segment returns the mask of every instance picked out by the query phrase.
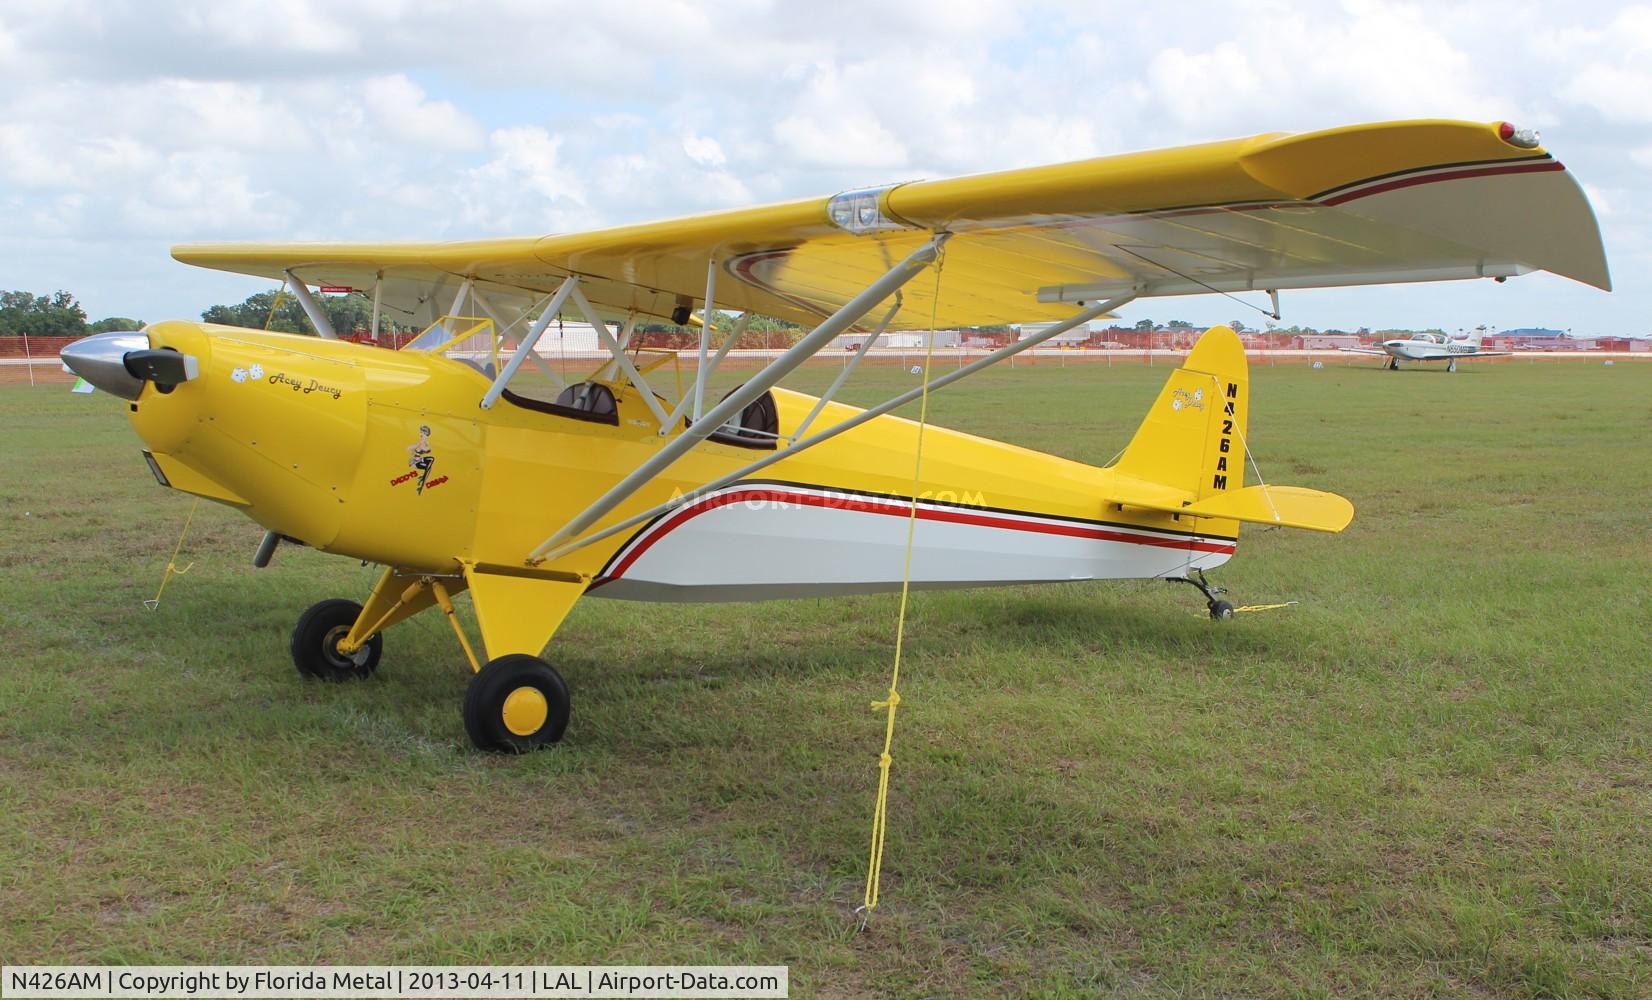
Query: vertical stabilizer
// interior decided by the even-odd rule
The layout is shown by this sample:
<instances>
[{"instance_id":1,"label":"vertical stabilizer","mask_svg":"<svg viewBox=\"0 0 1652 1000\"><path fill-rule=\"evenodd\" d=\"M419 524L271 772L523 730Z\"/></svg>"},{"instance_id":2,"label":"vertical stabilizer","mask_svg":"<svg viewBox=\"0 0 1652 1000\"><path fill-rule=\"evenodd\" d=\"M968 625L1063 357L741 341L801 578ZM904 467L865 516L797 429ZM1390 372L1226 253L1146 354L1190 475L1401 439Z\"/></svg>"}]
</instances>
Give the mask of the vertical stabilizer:
<instances>
[{"instance_id":1,"label":"vertical stabilizer","mask_svg":"<svg viewBox=\"0 0 1652 1000\"><path fill-rule=\"evenodd\" d=\"M1235 331L1223 325L1207 329L1179 368L1173 372L1114 469L1121 476L1163 486L1186 494L1189 501L1198 501L1243 487L1246 419L1248 408L1248 367L1243 347Z\"/></svg>"}]
</instances>

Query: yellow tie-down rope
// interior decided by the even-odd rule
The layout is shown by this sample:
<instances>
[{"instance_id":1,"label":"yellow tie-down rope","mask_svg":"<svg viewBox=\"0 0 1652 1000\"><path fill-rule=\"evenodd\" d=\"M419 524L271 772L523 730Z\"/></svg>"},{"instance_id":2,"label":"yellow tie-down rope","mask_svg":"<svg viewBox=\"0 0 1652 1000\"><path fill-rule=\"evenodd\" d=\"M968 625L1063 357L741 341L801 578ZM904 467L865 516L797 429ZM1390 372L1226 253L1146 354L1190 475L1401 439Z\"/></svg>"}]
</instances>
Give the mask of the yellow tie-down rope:
<instances>
[{"instance_id":1,"label":"yellow tie-down rope","mask_svg":"<svg viewBox=\"0 0 1652 1000\"><path fill-rule=\"evenodd\" d=\"M270 310L266 318L266 322L264 328L267 332L270 330L286 293L286 287L284 283L277 290L271 304Z\"/></svg>"},{"instance_id":2,"label":"yellow tie-down rope","mask_svg":"<svg viewBox=\"0 0 1652 1000\"><path fill-rule=\"evenodd\" d=\"M940 284L944 247L934 262L935 276L931 320L923 368L915 450L913 479L909 509L893 662L889 685L885 699L871 703L871 710L886 712L884 745L878 760L879 776L871 835L867 877L862 905L854 911L860 916L859 930L865 929L878 902L887 820L887 802L897 707L901 700L898 688L909 594L918 498L920 490L923 448L927 417L930 375L934 352L935 324L940 294Z\"/></svg>"},{"instance_id":3,"label":"yellow tie-down rope","mask_svg":"<svg viewBox=\"0 0 1652 1000\"><path fill-rule=\"evenodd\" d=\"M1248 605L1233 608L1233 614L1264 612L1298 606L1299 602L1294 600L1281 603ZM1209 617L1205 612L1197 612L1191 616L1204 619Z\"/></svg>"},{"instance_id":4,"label":"yellow tie-down rope","mask_svg":"<svg viewBox=\"0 0 1652 1000\"><path fill-rule=\"evenodd\" d=\"M176 561L189 531L192 520L200 501L198 496L192 505L173 553L165 567L161 581L155 597L143 602L146 609L153 611L157 609L164 590L172 577L184 575L193 568L193 561L181 569L177 568Z\"/></svg>"}]
</instances>

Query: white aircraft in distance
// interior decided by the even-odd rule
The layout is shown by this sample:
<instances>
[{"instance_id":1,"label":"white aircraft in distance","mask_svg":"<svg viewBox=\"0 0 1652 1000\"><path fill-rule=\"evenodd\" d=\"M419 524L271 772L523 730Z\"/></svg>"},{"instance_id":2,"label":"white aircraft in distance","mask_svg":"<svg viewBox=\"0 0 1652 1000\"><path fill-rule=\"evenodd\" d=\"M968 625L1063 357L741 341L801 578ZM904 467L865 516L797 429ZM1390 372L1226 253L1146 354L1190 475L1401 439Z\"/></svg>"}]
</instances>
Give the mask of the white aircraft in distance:
<instances>
[{"instance_id":1,"label":"white aircraft in distance","mask_svg":"<svg viewBox=\"0 0 1652 1000\"><path fill-rule=\"evenodd\" d=\"M1398 370L1400 361L1447 361L1447 372L1456 372L1456 363L1459 358L1508 356L1511 352L1489 352L1481 350L1482 331L1477 330L1462 339L1453 339L1442 333L1417 332L1409 338L1384 341L1378 348L1340 348L1345 352L1384 356L1389 359L1385 367L1389 370Z\"/></svg>"}]
</instances>

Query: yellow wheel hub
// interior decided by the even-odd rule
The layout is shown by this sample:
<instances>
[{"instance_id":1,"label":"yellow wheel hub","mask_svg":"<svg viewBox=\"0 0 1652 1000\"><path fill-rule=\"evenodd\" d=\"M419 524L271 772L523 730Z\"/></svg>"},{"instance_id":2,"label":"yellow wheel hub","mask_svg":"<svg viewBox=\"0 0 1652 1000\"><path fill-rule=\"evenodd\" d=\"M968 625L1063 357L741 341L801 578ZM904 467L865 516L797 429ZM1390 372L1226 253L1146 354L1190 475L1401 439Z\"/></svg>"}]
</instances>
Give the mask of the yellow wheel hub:
<instances>
[{"instance_id":1,"label":"yellow wheel hub","mask_svg":"<svg viewBox=\"0 0 1652 1000\"><path fill-rule=\"evenodd\" d=\"M515 688L505 699L502 708L502 717L507 730L518 736L529 736L543 727L548 717L549 709L547 700L541 691L531 685Z\"/></svg>"}]
</instances>

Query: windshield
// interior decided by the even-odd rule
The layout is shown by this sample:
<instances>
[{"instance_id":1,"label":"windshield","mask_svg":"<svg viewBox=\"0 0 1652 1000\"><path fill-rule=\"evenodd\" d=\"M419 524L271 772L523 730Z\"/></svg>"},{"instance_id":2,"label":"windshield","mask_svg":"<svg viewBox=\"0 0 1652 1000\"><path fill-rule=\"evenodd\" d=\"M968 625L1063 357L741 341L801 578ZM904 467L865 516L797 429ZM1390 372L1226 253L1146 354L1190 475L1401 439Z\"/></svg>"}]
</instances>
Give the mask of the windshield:
<instances>
[{"instance_id":1,"label":"windshield","mask_svg":"<svg viewBox=\"0 0 1652 1000\"><path fill-rule=\"evenodd\" d=\"M491 379L499 370L505 358L516 349L518 339L508 331L500 333L490 317L444 316L427 328L402 350L437 353L472 367Z\"/></svg>"}]
</instances>

